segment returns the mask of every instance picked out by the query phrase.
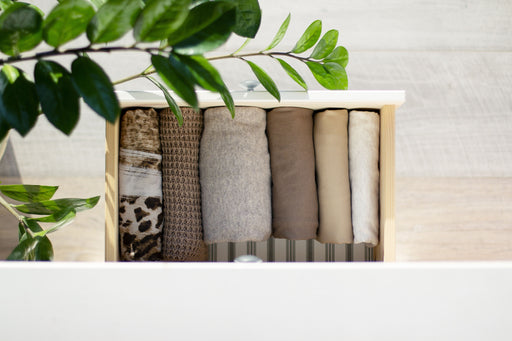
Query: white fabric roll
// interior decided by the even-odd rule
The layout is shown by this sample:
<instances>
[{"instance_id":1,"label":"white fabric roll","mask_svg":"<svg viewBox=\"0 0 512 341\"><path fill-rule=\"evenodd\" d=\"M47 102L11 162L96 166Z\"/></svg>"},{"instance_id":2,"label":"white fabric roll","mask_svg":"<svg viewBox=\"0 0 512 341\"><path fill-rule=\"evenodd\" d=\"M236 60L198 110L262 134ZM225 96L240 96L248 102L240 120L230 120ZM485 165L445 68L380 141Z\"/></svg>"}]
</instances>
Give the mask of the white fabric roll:
<instances>
[{"instance_id":1,"label":"white fabric roll","mask_svg":"<svg viewBox=\"0 0 512 341\"><path fill-rule=\"evenodd\" d=\"M379 114L374 112L358 111L354 110L350 112L349 121L349 162L352 204L352 221L354 237L354 243L363 243L369 246L376 246L379 241L379 148L380 122Z\"/></svg>"}]
</instances>

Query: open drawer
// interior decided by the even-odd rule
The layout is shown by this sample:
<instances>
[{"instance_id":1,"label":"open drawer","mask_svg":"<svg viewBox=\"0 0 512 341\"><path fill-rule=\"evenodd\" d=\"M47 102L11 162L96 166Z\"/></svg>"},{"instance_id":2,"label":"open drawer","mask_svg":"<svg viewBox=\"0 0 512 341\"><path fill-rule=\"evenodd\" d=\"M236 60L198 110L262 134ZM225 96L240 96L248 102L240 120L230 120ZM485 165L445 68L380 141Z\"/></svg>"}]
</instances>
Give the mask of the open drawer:
<instances>
[{"instance_id":1,"label":"open drawer","mask_svg":"<svg viewBox=\"0 0 512 341\"><path fill-rule=\"evenodd\" d=\"M380 218L379 243L372 254L372 258L379 261L393 261L395 257L395 200L394 196L395 158L395 111L405 100L405 91L313 91L309 92L282 92L282 97L279 103L267 92L234 92L233 96L236 106L248 106L269 109L280 107L300 107L314 110L331 109L348 109L377 110L380 116L379 188L379 212ZM106 261L119 261L119 229L118 225L119 209L119 147L120 131L119 120L114 124L107 123L106 132L106 191L105 195L106 205ZM117 92L122 108L136 107L143 108L164 108L169 106L160 92L136 91L134 92ZM218 94L199 91L198 95L201 108L225 106Z\"/></svg>"}]
</instances>

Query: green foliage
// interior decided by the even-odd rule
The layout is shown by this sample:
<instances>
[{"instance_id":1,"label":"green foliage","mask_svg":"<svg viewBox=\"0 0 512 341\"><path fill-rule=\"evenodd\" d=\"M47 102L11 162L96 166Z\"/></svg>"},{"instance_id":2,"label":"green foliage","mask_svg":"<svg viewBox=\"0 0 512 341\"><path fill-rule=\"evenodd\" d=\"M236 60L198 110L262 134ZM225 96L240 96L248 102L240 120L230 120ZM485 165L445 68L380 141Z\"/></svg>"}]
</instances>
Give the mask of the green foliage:
<instances>
[{"instance_id":1,"label":"green foliage","mask_svg":"<svg viewBox=\"0 0 512 341\"><path fill-rule=\"evenodd\" d=\"M71 75L63 66L53 61L39 60L36 65L34 71L34 75L36 83L36 88L42 109L49 121L58 129L68 135L72 132L79 119L79 95L74 87Z\"/></svg>"},{"instance_id":2,"label":"green foliage","mask_svg":"<svg viewBox=\"0 0 512 341\"><path fill-rule=\"evenodd\" d=\"M50 200L53 196L58 188L57 186L51 186L29 185L1 185L0 188L1 193L8 197L17 201L24 202L35 202L47 200Z\"/></svg>"},{"instance_id":3,"label":"green foliage","mask_svg":"<svg viewBox=\"0 0 512 341\"><path fill-rule=\"evenodd\" d=\"M10 126L17 130L24 137L34 125L37 120L38 114L38 100L35 85L27 79L22 71L7 64L0 73L0 114Z\"/></svg>"},{"instance_id":4,"label":"green foliage","mask_svg":"<svg viewBox=\"0 0 512 341\"><path fill-rule=\"evenodd\" d=\"M147 0L144 8L138 17L134 27L134 36L137 41L151 42L166 39L169 35L180 27L188 15L190 0Z\"/></svg>"},{"instance_id":5,"label":"green foliage","mask_svg":"<svg viewBox=\"0 0 512 341\"><path fill-rule=\"evenodd\" d=\"M224 13L235 8L233 3L221 1L214 2L206 2L195 5L190 11L182 25L174 32L167 37L168 43L173 46L191 36L205 29L219 19Z\"/></svg>"},{"instance_id":6,"label":"green foliage","mask_svg":"<svg viewBox=\"0 0 512 341\"><path fill-rule=\"evenodd\" d=\"M315 45L320 37L322 28L322 22L319 20L317 20L310 24L310 25L303 34L297 42L295 46L292 50L293 53L299 54L306 51Z\"/></svg>"},{"instance_id":7,"label":"green foliage","mask_svg":"<svg viewBox=\"0 0 512 341\"><path fill-rule=\"evenodd\" d=\"M72 73L71 78L79 94L90 107L97 113L113 124L120 112L120 108L118 100L114 92L113 86L109 78L100 66L91 59L87 57L79 57L72 62Z\"/></svg>"},{"instance_id":8,"label":"green foliage","mask_svg":"<svg viewBox=\"0 0 512 341\"><path fill-rule=\"evenodd\" d=\"M7 258L7 260L33 260L48 261L53 259L53 247L47 235L60 229L70 223L75 217L77 212L83 211L94 207L99 200L99 196L86 199L67 198L63 199L51 200L57 189L56 186L22 185L0 185L0 192L8 198L21 202L21 204L16 204L8 203L4 198L0 196L0 204L12 213L18 219L19 243ZM45 223L55 223L45 230L41 227L40 222ZM31 215L31 217L18 213L15 211ZM32 217L32 215L43 215L40 217Z\"/></svg>"},{"instance_id":9,"label":"green foliage","mask_svg":"<svg viewBox=\"0 0 512 341\"><path fill-rule=\"evenodd\" d=\"M280 101L280 93L277 87L277 86L270 76L266 73L258 66L254 63L250 61L245 61L247 62L257 78L267 91L274 97L279 101Z\"/></svg>"},{"instance_id":10,"label":"green foliage","mask_svg":"<svg viewBox=\"0 0 512 341\"><path fill-rule=\"evenodd\" d=\"M222 14L219 18L201 30L189 37L177 43L173 47L174 51L181 54L194 55L202 54L213 50L219 47L228 40L235 26L236 20L236 9L230 9Z\"/></svg>"},{"instance_id":11,"label":"green foliage","mask_svg":"<svg viewBox=\"0 0 512 341\"><path fill-rule=\"evenodd\" d=\"M318 59L316 60L322 59L329 55L335 48L338 40L338 31L334 30L330 30L325 34L315 47L311 55L311 59Z\"/></svg>"},{"instance_id":12,"label":"green foliage","mask_svg":"<svg viewBox=\"0 0 512 341\"><path fill-rule=\"evenodd\" d=\"M170 55L168 58L158 55L153 55L151 58L152 63L159 75L172 90L185 101L190 104L193 108L198 109L198 102L196 93L194 87L193 78L191 73L187 67L174 56Z\"/></svg>"},{"instance_id":13,"label":"green foliage","mask_svg":"<svg viewBox=\"0 0 512 341\"><path fill-rule=\"evenodd\" d=\"M89 23L87 27L87 36L90 42L96 44L101 43L105 43L117 40L131 30L142 8L140 0L110 0L100 7L96 14Z\"/></svg>"},{"instance_id":14,"label":"green foliage","mask_svg":"<svg viewBox=\"0 0 512 341\"><path fill-rule=\"evenodd\" d=\"M40 12L32 6L25 3L13 3L4 10L0 16L0 51L7 55L14 56L19 55L21 52L28 51L36 47L42 41L42 26L43 20Z\"/></svg>"},{"instance_id":15,"label":"green foliage","mask_svg":"<svg viewBox=\"0 0 512 341\"><path fill-rule=\"evenodd\" d=\"M308 90L307 85L304 80L300 75L293 67L283 60L279 58L276 58L282 67L293 80L305 90Z\"/></svg>"},{"instance_id":16,"label":"green foliage","mask_svg":"<svg viewBox=\"0 0 512 341\"><path fill-rule=\"evenodd\" d=\"M288 14L287 18L285 20L282 24L274 37L272 41L269 45L264 51L267 51L272 49L276 47L283 39L285 35L289 25L291 17L291 14Z\"/></svg>"},{"instance_id":17,"label":"green foliage","mask_svg":"<svg viewBox=\"0 0 512 341\"><path fill-rule=\"evenodd\" d=\"M56 6L52 10L44 21L43 28L43 38L50 46L58 47L82 34L86 29L89 22L94 15L94 7L86 0L63 0Z\"/></svg>"},{"instance_id":18,"label":"green foliage","mask_svg":"<svg viewBox=\"0 0 512 341\"><path fill-rule=\"evenodd\" d=\"M41 111L57 129L69 135L79 120L79 102L80 98L102 117L114 123L121 111L113 85L136 78L145 78L161 91L179 123L183 124L183 116L174 96L179 97L191 107L198 109L199 105L196 93L198 87L218 93L233 115L235 103L225 83L212 62L229 58L246 62L258 80L271 95L280 101L280 92L272 77L252 57L269 57L277 61L284 72L305 91L308 86L289 58L311 72L320 85L328 89L347 89L348 80L345 68L348 62L348 51L342 46L338 46L338 30L329 30L322 35L322 22L316 19L308 26L291 51L272 51L283 41L291 21L290 13L281 24L272 40L263 51L246 53L242 51L258 31L261 23L261 10L257 0L61 0L46 17L36 6L9 0L0 0L0 51L13 57L0 60L0 140L13 128L23 135L29 133ZM96 52L111 52L133 50L146 53L151 57L151 66L144 71L114 83L109 78L105 71L92 58ZM248 38L236 52L224 56L208 57L203 55L218 48L233 34ZM37 60L32 79L12 64L25 60ZM56 62L46 59L61 54L76 55L70 70ZM80 37L85 32L91 45L63 50L63 45ZM133 46L117 46L112 43L131 31L136 41ZM58 49L29 54L43 39L50 45ZM151 77L156 72L161 80ZM309 57L302 54L311 49Z\"/></svg>"}]
</instances>

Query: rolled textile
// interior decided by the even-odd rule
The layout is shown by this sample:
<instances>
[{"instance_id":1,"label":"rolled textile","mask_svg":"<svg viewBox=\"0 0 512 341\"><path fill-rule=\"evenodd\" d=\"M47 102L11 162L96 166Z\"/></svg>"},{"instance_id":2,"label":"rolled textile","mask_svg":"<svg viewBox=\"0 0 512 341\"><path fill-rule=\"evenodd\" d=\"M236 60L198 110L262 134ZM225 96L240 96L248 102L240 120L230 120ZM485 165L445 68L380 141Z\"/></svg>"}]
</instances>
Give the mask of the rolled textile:
<instances>
[{"instance_id":1,"label":"rolled textile","mask_svg":"<svg viewBox=\"0 0 512 341\"><path fill-rule=\"evenodd\" d=\"M316 114L314 118L314 138L319 204L319 217L318 242L340 244L353 242L353 236L351 218L351 203L348 158L348 114L347 110L325 110Z\"/></svg>"},{"instance_id":2,"label":"rolled textile","mask_svg":"<svg viewBox=\"0 0 512 341\"><path fill-rule=\"evenodd\" d=\"M120 123L119 179L119 226L120 248L120 259L126 261L130 260L143 261L156 261L162 259L161 244L163 215L162 211L161 164L161 153L157 113L152 109L134 109L126 111L122 116Z\"/></svg>"},{"instance_id":3,"label":"rolled textile","mask_svg":"<svg viewBox=\"0 0 512 341\"><path fill-rule=\"evenodd\" d=\"M160 130L163 160L163 189L165 221L164 219L163 256L165 261L207 261L207 249L203 241L201 209L201 194L199 175L199 146L203 125L203 116L201 112L196 112L190 108L181 108L184 120L181 127L170 109L165 109L160 112Z\"/></svg>"},{"instance_id":4,"label":"rolled textile","mask_svg":"<svg viewBox=\"0 0 512 341\"><path fill-rule=\"evenodd\" d=\"M354 236L354 243L364 243L370 246L377 246L379 237L379 146L380 124L379 114L374 112L356 111L354 110L350 112L349 127L349 153L350 177L352 197L352 221Z\"/></svg>"},{"instance_id":5,"label":"rolled textile","mask_svg":"<svg viewBox=\"0 0 512 341\"><path fill-rule=\"evenodd\" d=\"M315 156L313 140L313 110L303 108L279 107L269 112L267 116L267 131L270 155L272 182L272 221L273 237L294 240L304 240L316 238L318 225L318 203L315 176Z\"/></svg>"},{"instance_id":6,"label":"rolled textile","mask_svg":"<svg viewBox=\"0 0 512 341\"><path fill-rule=\"evenodd\" d=\"M246 107L236 107L236 118L232 119L229 110L224 107L206 109L205 114L205 127L201 141L200 162L200 173L202 197L203 224L206 243L256 241L262 241L268 239L271 233L271 184L268 145L265 133L266 119L266 113L262 108Z\"/></svg>"}]
</instances>

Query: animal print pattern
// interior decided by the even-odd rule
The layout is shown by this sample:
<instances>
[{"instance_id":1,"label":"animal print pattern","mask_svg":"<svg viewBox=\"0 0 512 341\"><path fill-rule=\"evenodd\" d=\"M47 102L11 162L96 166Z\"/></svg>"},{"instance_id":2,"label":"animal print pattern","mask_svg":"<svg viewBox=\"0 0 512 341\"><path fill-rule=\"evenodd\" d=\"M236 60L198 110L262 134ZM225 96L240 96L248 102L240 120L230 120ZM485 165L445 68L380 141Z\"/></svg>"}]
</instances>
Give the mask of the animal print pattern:
<instances>
[{"instance_id":1,"label":"animal print pattern","mask_svg":"<svg viewBox=\"0 0 512 341\"><path fill-rule=\"evenodd\" d=\"M162 252L161 241L163 220L162 203L161 197L129 196L121 196L119 211L119 220L121 259L126 260L149 261L157 261L162 259Z\"/></svg>"}]
</instances>

